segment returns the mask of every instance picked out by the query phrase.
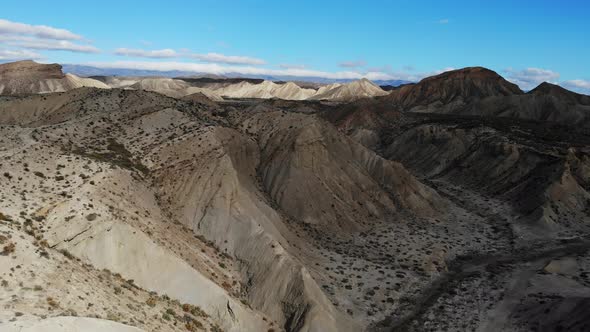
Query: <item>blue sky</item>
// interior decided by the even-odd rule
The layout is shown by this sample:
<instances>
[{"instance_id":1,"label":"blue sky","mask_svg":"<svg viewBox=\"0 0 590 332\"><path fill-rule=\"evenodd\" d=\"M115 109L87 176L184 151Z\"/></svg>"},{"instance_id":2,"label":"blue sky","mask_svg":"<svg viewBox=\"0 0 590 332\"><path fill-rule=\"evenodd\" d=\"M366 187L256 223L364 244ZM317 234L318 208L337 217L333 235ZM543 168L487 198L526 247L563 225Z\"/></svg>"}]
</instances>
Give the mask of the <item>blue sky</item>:
<instances>
[{"instance_id":1,"label":"blue sky","mask_svg":"<svg viewBox=\"0 0 590 332\"><path fill-rule=\"evenodd\" d=\"M0 62L20 58L35 58L41 61L131 68L192 70L213 73L240 72L244 74L287 74L335 78L407 79L414 80L448 69L479 65L490 68L527 89L545 80L561 84L577 91L590 93L590 4L584 1L506 0L484 1L411 1L407 0L373 1L256 1L252 0L220 1L128 1L21 1L3 1L0 25ZM39 25L63 30L46 32Z\"/></svg>"}]
</instances>

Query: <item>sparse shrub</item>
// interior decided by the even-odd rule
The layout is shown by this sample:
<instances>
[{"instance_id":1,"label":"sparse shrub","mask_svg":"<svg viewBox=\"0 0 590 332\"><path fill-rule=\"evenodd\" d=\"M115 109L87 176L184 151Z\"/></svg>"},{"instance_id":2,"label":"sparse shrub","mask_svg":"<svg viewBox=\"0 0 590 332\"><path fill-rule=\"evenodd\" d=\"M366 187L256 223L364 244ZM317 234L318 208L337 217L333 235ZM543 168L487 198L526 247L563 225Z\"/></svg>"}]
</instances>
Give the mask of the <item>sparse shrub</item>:
<instances>
[{"instance_id":1,"label":"sparse shrub","mask_svg":"<svg viewBox=\"0 0 590 332\"><path fill-rule=\"evenodd\" d=\"M116 314L110 311L107 314L107 319L113 321L117 321L119 320L119 316Z\"/></svg>"},{"instance_id":2,"label":"sparse shrub","mask_svg":"<svg viewBox=\"0 0 590 332\"><path fill-rule=\"evenodd\" d=\"M190 321L185 324L185 327L187 330L192 332L202 330L204 327L202 323L200 321L194 320L191 319Z\"/></svg>"},{"instance_id":3,"label":"sparse shrub","mask_svg":"<svg viewBox=\"0 0 590 332\"><path fill-rule=\"evenodd\" d=\"M154 307L156 305L156 301L157 301L155 297L150 297L146 302L147 305L151 307Z\"/></svg>"},{"instance_id":4,"label":"sparse shrub","mask_svg":"<svg viewBox=\"0 0 590 332\"><path fill-rule=\"evenodd\" d=\"M200 307L186 303L182 305L182 308L184 312L190 312L193 316L198 317L203 317L205 318L209 316L200 308Z\"/></svg>"},{"instance_id":5,"label":"sparse shrub","mask_svg":"<svg viewBox=\"0 0 590 332\"><path fill-rule=\"evenodd\" d=\"M67 258L72 260L73 259L75 258L69 251L65 249L61 249L59 252Z\"/></svg>"},{"instance_id":6,"label":"sparse shrub","mask_svg":"<svg viewBox=\"0 0 590 332\"><path fill-rule=\"evenodd\" d=\"M46 300L49 305L52 309L58 308L59 307L59 303L54 299L51 297L47 297Z\"/></svg>"},{"instance_id":7,"label":"sparse shrub","mask_svg":"<svg viewBox=\"0 0 590 332\"><path fill-rule=\"evenodd\" d=\"M223 332L223 331L217 324L213 324L210 329L211 332Z\"/></svg>"},{"instance_id":8,"label":"sparse shrub","mask_svg":"<svg viewBox=\"0 0 590 332\"><path fill-rule=\"evenodd\" d=\"M5 256L10 254L14 252L16 247L15 243L11 242L9 243L3 247L3 250L0 254Z\"/></svg>"}]
</instances>

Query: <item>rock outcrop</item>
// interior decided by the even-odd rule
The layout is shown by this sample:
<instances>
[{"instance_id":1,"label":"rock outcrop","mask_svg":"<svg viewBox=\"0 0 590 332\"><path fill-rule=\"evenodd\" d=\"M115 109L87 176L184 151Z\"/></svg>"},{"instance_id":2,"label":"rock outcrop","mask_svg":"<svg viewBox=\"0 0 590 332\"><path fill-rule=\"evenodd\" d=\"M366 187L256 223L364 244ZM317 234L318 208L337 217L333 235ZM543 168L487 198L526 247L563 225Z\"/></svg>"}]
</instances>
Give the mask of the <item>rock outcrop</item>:
<instances>
[{"instance_id":1,"label":"rock outcrop","mask_svg":"<svg viewBox=\"0 0 590 332\"><path fill-rule=\"evenodd\" d=\"M0 64L0 95L17 95L38 94L56 92L62 92L83 87L90 87L107 89L110 87L99 81L87 78L81 78L71 74L63 74L61 65L55 64L41 64L31 61L21 61L5 64Z\"/></svg>"}]
</instances>

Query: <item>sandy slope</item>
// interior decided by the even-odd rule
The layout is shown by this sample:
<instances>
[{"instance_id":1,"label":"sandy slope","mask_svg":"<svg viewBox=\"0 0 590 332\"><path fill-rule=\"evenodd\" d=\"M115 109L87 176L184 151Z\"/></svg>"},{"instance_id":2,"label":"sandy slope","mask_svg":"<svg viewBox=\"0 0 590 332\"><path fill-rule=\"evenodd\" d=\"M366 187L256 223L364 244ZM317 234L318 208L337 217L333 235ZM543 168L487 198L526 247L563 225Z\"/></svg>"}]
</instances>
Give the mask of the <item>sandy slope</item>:
<instances>
[{"instance_id":1,"label":"sandy slope","mask_svg":"<svg viewBox=\"0 0 590 332\"><path fill-rule=\"evenodd\" d=\"M388 93L367 79L362 79L360 80L344 84L335 84L322 88L313 96L309 99L320 100L347 101L353 101L358 99L389 95Z\"/></svg>"},{"instance_id":2,"label":"sandy slope","mask_svg":"<svg viewBox=\"0 0 590 332\"><path fill-rule=\"evenodd\" d=\"M264 99L275 98L291 100L300 100L307 99L315 93L315 90L301 88L294 83L290 82L283 84L279 84L269 81L265 81L259 84L254 84L247 82L242 82L218 88L215 91L221 95L232 98L260 98Z\"/></svg>"}]
</instances>

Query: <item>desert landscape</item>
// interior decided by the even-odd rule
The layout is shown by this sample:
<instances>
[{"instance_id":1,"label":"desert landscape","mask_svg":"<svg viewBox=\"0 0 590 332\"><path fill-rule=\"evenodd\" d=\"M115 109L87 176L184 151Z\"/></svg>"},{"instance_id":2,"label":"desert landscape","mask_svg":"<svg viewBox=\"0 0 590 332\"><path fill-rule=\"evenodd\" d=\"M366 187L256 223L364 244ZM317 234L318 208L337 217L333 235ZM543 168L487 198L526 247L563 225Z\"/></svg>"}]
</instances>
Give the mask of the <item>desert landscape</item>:
<instances>
[{"instance_id":1,"label":"desert landscape","mask_svg":"<svg viewBox=\"0 0 590 332\"><path fill-rule=\"evenodd\" d=\"M0 65L2 96L0 103L1 157L0 238L2 250L0 327L5 331L102 331L297 331L584 330L589 329L590 273L590 174L588 114L590 98L547 83L525 93L493 71L478 67L451 71L387 92L367 80L310 88L288 83L238 81L207 83L182 78L82 77L63 73L59 65L23 61Z\"/></svg>"},{"instance_id":2,"label":"desert landscape","mask_svg":"<svg viewBox=\"0 0 590 332\"><path fill-rule=\"evenodd\" d=\"M590 5L579 1L349 1L114 1L35 1L3 2L0 28L0 332L541 332L590 331L590 61Z\"/></svg>"}]
</instances>

